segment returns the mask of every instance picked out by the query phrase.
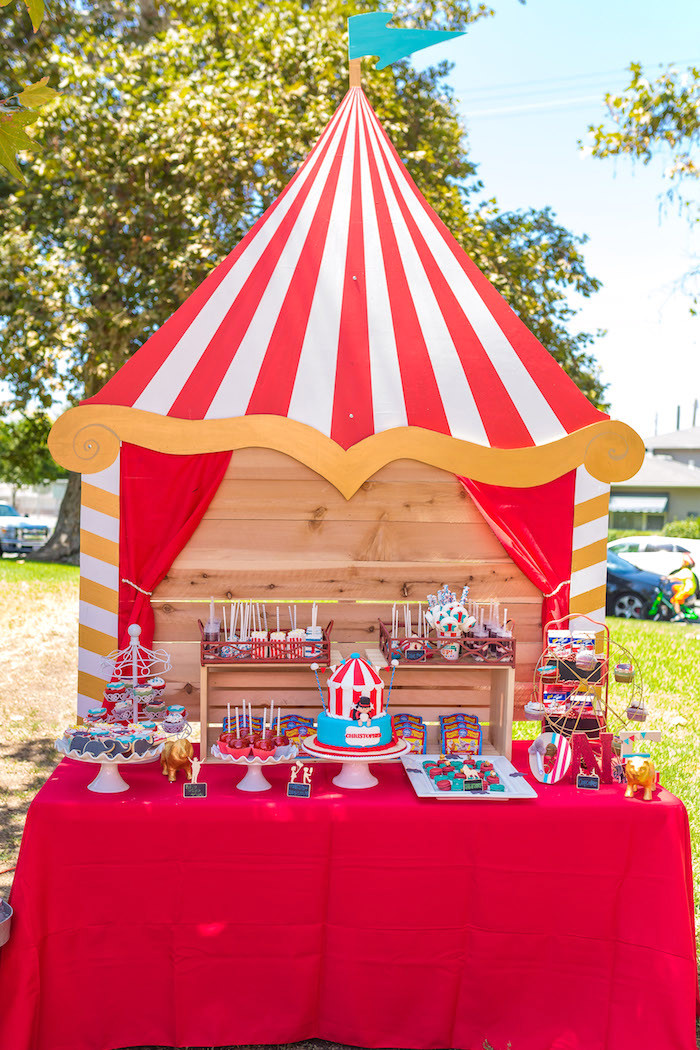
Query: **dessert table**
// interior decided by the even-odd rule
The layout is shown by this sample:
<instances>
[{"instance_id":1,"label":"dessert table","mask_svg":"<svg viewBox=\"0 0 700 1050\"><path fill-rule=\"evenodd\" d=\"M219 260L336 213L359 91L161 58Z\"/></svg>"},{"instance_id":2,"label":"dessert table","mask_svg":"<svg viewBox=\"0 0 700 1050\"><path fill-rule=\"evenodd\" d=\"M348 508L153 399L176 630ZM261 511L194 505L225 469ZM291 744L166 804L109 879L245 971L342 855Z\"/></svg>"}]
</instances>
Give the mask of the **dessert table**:
<instances>
[{"instance_id":1,"label":"dessert table","mask_svg":"<svg viewBox=\"0 0 700 1050\"><path fill-rule=\"evenodd\" d=\"M498 1050L510 1043L518 1050L691 1050L695 1045L696 972L688 818L683 803L661 788L652 802L624 798L620 785L587 793L568 786L538 787L539 799L498 804L417 799L400 764L376 768L381 784L369 791L344 792L332 786L335 765L316 765L311 800L285 797L286 767L268 771L274 790L254 796L235 790L238 773L224 766L202 768L210 795L188 800L151 765L129 771L130 792L99 796L84 790L94 771L64 759L30 806L12 895L15 917L10 943L0 952L0 1050L99 1050L148 1044L180 1046L285 1043L316 1037L364 1047L481 1048L486 1038ZM526 768L526 745L515 742L514 763Z\"/></svg>"}]
</instances>

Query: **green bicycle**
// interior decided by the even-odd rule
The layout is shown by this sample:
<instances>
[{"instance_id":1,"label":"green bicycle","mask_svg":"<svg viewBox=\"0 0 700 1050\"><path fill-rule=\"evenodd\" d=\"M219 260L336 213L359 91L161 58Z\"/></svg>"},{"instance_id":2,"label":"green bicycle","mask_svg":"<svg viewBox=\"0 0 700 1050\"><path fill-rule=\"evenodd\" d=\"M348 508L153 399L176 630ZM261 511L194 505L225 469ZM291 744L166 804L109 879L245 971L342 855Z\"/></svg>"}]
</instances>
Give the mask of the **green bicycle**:
<instances>
[{"instance_id":1,"label":"green bicycle","mask_svg":"<svg viewBox=\"0 0 700 1050\"><path fill-rule=\"evenodd\" d=\"M649 608L647 615L649 619L660 621L670 621L676 616L675 610L669 598L660 590ZM682 609L682 615L685 622L690 623L700 622L700 616L694 606L684 606Z\"/></svg>"}]
</instances>

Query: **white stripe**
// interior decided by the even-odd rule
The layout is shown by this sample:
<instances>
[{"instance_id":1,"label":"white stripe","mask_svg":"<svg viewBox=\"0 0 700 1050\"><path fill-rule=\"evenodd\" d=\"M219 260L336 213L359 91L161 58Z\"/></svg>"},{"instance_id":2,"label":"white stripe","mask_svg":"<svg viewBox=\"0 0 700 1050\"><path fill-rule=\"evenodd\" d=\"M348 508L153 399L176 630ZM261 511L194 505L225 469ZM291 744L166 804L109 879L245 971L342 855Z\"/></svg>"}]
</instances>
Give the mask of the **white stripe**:
<instances>
[{"instance_id":1,"label":"white stripe","mask_svg":"<svg viewBox=\"0 0 700 1050\"><path fill-rule=\"evenodd\" d=\"M452 339L408 228L402 215L381 157L377 157L377 167L412 300L431 363L451 433L456 437L485 445L489 443L480 414Z\"/></svg>"},{"instance_id":2,"label":"white stripe","mask_svg":"<svg viewBox=\"0 0 700 1050\"><path fill-rule=\"evenodd\" d=\"M113 494L119 494L120 470L120 455L118 454L115 460L109 467L102 471L96 473L83 475L85 482L92 486Z\"/></svg>"},{"instance_id":3,"label":"white stripe","mask_svg":"<svg viewBox=\"0 0 700 1050\"><path fill-rule=\"evenodd\" d=\"M78 717L86 718L88 711L92 708L99 706L99 702L92 698L78 692L77 701L77 713Z\"/></svg>"},{"instance_id":4,"label":"white stripe","mask_svg":"<svg viewBox=\"0 0 700 1050\"><path fill-rule=\"evenodd\" d=\"M81 506L80 528L84 530L117 543L119 542L119 519L85 506Z\"/></svg>"},{"instance_id":5,"label":"white stripe","mask_svg":"<svg viewBox=\"0 0 700 1050\"><path fill-rule=\"evenodd\" d=\"M571 580L570 593L571 597L581 594L600 586L606 584L606 562L600 562L581 570L572 573Z\"/></svg>"},{"instance_id":6,"label":"white stripe","mask_svg":"<svg viewBox=\"0 0 700 1050\"><path fill-rule=\"evenodd\" d=\"M368 335L374 433L407 425L406 409L387 283L369 167L365 136L360 134L360 176Z\"/></svg>"},{"instance_id":7,"label":"white stripe","mask_svg":"<svg viewBox=\"0 0 700 1050\"><path fill-rule=\"evenodd\" d=\"M577 550L599 540L607 539L608 529L608 517L607 514L586 523L573 528L572 550Z\"/></svg>"},{"instance_id":8,"label":"white stripe","mask_svg":"<svg viewBox=\"0 0 700 1050\"><path fill-rule=\"evenodd\" d=\"M333 413L338 344L346 264L355 151L354 138L357 125L357 107L354 107L333 204L318 280L314 293L288 412L288 417L311 426L330 437Z\"/></svg>"},{"instance_id":9,"label":"white stripe","mask_svg":"<svg viewBox=\"0 0 700 1050\"><path fill-rule=\"evenodd\" d=\"M586 619L581 616L576 616L570 622L570 629L573 631L585 631L594 629L594 626ZM605 607L594 610L589 615L592 620L605 624Z\"/></svg>"},{"instance_id":10,"label":"white stripe","mask_svg":"<svg viewBox=\"0 0 700 1050\"><path fill-rule=\"evenodd\" d=\"M80 577L98 583L117 592L119 585L119 575L118 566L115 566L83 553L80 553Z\"/></svg>"},{"instance_id":11,"label":"white stripe","mask_svg":"<svg viewBox=\"0 0 700 1050\"><path fill-rule=\"evenodd\" d=\"M79 622L80 624L101 632L115 639L115 648L118 628L118 616L114 613L103 609L84 601L79 601Z\"/></svg>"},{"instance_id":12,"label":"white stripe","mask_svg":"<svg viewBox=\"0 0 700 1050\"><path fill-rule=\"evenodd\" d=\"M581 503L610 492L610 485L592 477L585 467L582 465L576 469L575 488L575 504Z\"/></svg>"},{"instance_id":13,"label":"white stripe","mask_svg":"<svg viewBox=\"0 0 700 1050\"><path fill-rule=\"evenodd\" d=\"M273 332L317 211L319 202L324 192L331 167L337 155L338 139L335 149L329 150L291 231L280 258L263 293L252 320L204 418L230 418L245 414ZM348 119L352 127L357 106L352 106Z\"/></svg>"},{"instance_id":14,"label":"white stripe","mask_svg":"<svg viewBox=\"0 0 700 1050\"><path fill-rule=\"evenodd\" d=\"M298 177L267 221L235 263L197 315L134 404L135 408L164 414L168 412L228 313L255 266L272 239L305 184L314 174L318 165L319 149L299 171ZM341 106L338 120L327 129L326 136L333 142L342 132L340 113L345 107ZM231 412L224 415L244 414ZM278 262L276 273L281 269ZM211 409L207 417L213 416Z\"/></svg>"},{"instance_id":15,"label":"white stripe","mask_svg":"<svg viewBox=\"0 0 700 1050\"><path fill-rule=\"evenodd\" d=\"M111 673L106 665L105 658L84 648L80 647L78 651L78 666L79 670L91 675L106 682L111 679Z\"/></svg>"},{"instance_id":16,"label":"white stripe","mask_svg":"<svg viewBox=\"0 0 700 1050\"><path fill-rule=\"evenodd\" d=\"M459 303L462 310L493 365L534 441L539 444L555 440L566 433L548 402L500 328L457 260L443 239L411 189L407 187L407 192L402 195L424 239ZM403 187L408 176L395 159L373 121L372 128L378 145L394 174L399 186ZM441 396L445 399L447 393L441 388Z\"/></svg>"}]
</instances>

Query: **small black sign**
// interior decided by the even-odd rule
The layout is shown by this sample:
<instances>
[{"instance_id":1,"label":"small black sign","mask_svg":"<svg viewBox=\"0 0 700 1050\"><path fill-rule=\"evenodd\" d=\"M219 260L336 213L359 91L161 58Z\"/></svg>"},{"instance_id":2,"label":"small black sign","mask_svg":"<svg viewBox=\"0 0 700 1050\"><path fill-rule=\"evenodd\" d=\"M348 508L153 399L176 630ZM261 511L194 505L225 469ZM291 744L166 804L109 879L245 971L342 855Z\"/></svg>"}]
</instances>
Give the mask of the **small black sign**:
<instances>
[{"instance_id":1,"label":"small black sign","mask_svg":"<svg viewBox=\"0 0 700 1050\"><path fill-rule=\"evenodd\" d=\"M578 773L576 780L576 788L598 790L600 786L600 779L598 775L592 774L588 774Z\"/></svg>"},{"instance_id":2,"label":"small black sign","mask_svg":"<svg viewBox=\"0 0 700 1050\"><path fill-rule=\"evenodd\" d=\"M183 798L207 798L207 783L185 783L183 786Z\"/></svg>"},{"instance_id":3,"label":"small black sign","mask_svg":"<svg viewBox=\"0 0 700 1050\"><path fill-rule=\"evenodd\" d=\"M292 797L309 798L311 794L311 785L307 783L299 783L293 782L287 784L287 796Z\"/></svg>"}]
</instances>

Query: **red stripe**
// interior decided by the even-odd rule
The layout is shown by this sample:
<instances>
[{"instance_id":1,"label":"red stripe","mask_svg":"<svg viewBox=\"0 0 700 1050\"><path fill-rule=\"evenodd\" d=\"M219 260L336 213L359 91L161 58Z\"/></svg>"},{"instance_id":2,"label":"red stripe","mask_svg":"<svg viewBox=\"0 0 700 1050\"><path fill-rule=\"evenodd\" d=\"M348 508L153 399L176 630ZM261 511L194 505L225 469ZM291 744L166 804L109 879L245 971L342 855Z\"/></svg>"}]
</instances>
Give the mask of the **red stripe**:
<instances>
[{"instance_id":1,"label":"red stripe","mask_svg":"<svg viewBox=\"0 0 700 1050\"><path fill-rule=\"evenodd\" d=\"M396 344L408 425L421 427L446 434L450 432L439 392L404 270L377 169L376 161L365 125L363 131L367 145L369 166L377 217Z\"/></svg>"},{"instance_id":2,"label":"red stripe","mask_svg":"<svg viewBox=\"0 0 700 1050\"><path fill-rule=\"evenodd\" d=\"M314 179L309 178L287 213L274 235L182 389L168 415L199 419L205 416L259 306L263 295L275 271L300 212L312 188ZM337 152L332 165L332 169L341 162L348 127L347 122L334 148ZM328 142L323 150L324 156L330 147Z\"/></svg>"},{"instance_id":3,"label":"red stripe","mask_svg":"<svg viewBox=\"0 0 700 1050\"><path fill-rule=\"evenodd\" d=\"M331 170L272 334L246 410L246 414L273 414L287 416L312 303L317 290L319 274L342 162L343 148L349 131L347 126L343 133L343 141L332 164Z\"/></svg>"},{"instance_id":4,"label":"red stripe","mask_svg":"<svg viewBox=\"0 0 700 1050\"><path fill-rule=\"evenodd\" d=\"M395 158L407 184L480 296L564 428L568 433L610 417L593 406L559 365L460 246L442 221L425 199L407 172L396 150L373 112L375 125Z\"/></svg>"},{"instance_id":5,"label":"red stripe","mask_svg":"<svg viewBox=\"0 0 700 1050\"><path fill-rule=\"evenodd\" d=\"M385 171L394 191L397 203L450 334L492 447L513 448L532 446L534 442L517 409L483 347L418 228L392 170L386 164Z\"/></svg>"},{"instance_id":6,"label":"red stripe","mask_svg":"<svg viewBox=\"0 0 700 1050\"><path fill-rule=\"evenodd\" d=\"M360 125L358 120L353 148L353 174L348 241L340 322L331 432L331 438L346 449L374 433L368 326L364 261L364 245L359 147Z\"/></svg>"}]
</instances>

